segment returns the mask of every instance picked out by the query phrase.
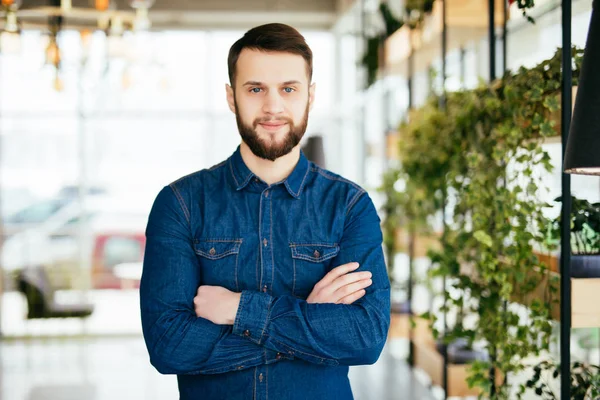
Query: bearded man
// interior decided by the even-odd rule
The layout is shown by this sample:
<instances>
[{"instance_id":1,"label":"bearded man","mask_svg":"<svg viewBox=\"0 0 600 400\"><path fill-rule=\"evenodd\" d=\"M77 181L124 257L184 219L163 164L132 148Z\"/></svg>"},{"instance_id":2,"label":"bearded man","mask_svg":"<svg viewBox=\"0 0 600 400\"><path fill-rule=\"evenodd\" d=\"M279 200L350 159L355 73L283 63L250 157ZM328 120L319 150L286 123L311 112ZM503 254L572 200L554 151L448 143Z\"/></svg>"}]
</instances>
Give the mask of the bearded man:
<instances>
[{"instance_id":1,"label":"bearded man","mask_svg":"<svg viewBox=\"0 0 600 400\"><path fill-rule=\"evenodd\" d=\"M227 101L236 118L242 142L230 158L211 168L188 175L164 187L155 200L146 229L147 240L140 292L142 327L151 362L160 373L177 374L180 399L266 399L353 399L348 374L349 365L373 364L378 358L386 341L390 319L390 288L381 246L380 219L368 194L359 186L308 161L299 147L316 93L312 79L312 53L301 34L291 26L270 23L251 29L231 47L228 58L230 84L226 86Z\"/></svg>"}]
</instances>

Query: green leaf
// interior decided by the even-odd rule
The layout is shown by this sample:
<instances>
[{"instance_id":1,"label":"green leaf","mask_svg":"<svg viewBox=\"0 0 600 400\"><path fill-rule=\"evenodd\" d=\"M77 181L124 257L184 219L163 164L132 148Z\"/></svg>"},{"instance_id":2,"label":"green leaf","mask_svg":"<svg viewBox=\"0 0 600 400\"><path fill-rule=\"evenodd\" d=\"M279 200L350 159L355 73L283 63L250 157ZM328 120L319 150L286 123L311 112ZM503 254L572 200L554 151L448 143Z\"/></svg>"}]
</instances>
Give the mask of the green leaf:
<instances>
[{"instance_id":1,"label":"green leaf","mask_svg":"<svg viewBox=\"0 0 600 400\"><path fill-rule=\"evenodd\" d=\"M479 242L487 247L491 248L493 244L492 239L487 233L481 230L477 230L479 231L474 232L473 237Z\"/></svg>"}]
</instances>

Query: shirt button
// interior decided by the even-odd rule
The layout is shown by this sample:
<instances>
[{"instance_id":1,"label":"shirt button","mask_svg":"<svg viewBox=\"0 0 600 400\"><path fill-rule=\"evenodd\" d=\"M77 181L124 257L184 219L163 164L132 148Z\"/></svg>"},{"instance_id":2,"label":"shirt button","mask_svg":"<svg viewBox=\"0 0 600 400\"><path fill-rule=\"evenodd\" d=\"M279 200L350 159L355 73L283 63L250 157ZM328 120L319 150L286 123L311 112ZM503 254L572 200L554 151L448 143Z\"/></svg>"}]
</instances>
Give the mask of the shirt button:
<instances>
[{"instance_id":1,"label":"shirt button","mask_svg":"<svg viewBox=\"0 0 600 400\"><path fill-rule=\"evenodd\" d=\"M268 243L268 242L266 238L264 238L263 241L264 246L266 247Z\"/></svg>"},{"instance_id":2,"label":"shirt button","mask_svg":"<svg viewBox=\"0 0 600 400\"><path fill-rule=\"evenodd\" d=\"M256 178L253 180L257 183L259 183L259 179L257 178Z\"/></svg>"},{"instance_id":3,"label":"shirt button","mask_svg":"<svg viewBox=\"0 0 600 400\"><path fill-rule=\"evenodd\" d=\"M269 193L268 189L265 193L265 197L268 197Z\"/></svg>"},{"instance_id":4,"label":"shirt button","mask_svg":"<svg viewBox=\"0 0 600 400\"><path fill-rule=\"evenodd\" d=\"M244 368L244 367L245 366L241 365L236 368L239 370L240 370Z\"/></svg>"},{"instance_id":5,"label":"shirt button","mask_svg":"<svg viewBox=\"0 0 600 400\"><path fill-rule=\"evenodd\" d=\"M215 255L216 251L214 248L212 248L209 250L209 254L211 255Z\"/></svg>"},{"instance_id":6,"label":"shirt button","mask_svg":"<svg viewBox=\"0 0 600 400\"><path fill-rule=\"evenodd\" d=\"M266 293L267 291L267 286L265 285L262 290L262 291Z\"/></svg>"},{"instance_id":7,"label":"shirt button","mask_svg":"<svg viewBox=\"0 0 600 400\"><path fill-rule=\"evenodd\" d=\"M244 332L244 336L249 337L250 335L250 334L249 330L245 330Z\"/></svg>"},{"instance_id":8,"label":"shirt button","mask_svg":"<svg viewBox=\"0 0 600 400\"><path fill-rule=\"evenodd\" d=\"M263 375L261 372L259 375L259 380L262 384L263 380Z\"/></svg>"},{"instance_id":9,"label":"shirt button","mask_svg":"<svg viewBox=\"0 0 600 400\"><path fill-rule=\"evenodd\" d=\"M320 254L318 250L315 250L313 254L315 258L319 258L320 256Z\"/></svg>"},{"instance_id":10,"label":"shirt button","mask_svg":"<svg viewBox=\"0 0 600 400\"><path fill-rule=\"evenodd\" d=\"M277 360L281 359L282 356L281 353L277 353L276 358Z\"/></svg>"}]
</instances>

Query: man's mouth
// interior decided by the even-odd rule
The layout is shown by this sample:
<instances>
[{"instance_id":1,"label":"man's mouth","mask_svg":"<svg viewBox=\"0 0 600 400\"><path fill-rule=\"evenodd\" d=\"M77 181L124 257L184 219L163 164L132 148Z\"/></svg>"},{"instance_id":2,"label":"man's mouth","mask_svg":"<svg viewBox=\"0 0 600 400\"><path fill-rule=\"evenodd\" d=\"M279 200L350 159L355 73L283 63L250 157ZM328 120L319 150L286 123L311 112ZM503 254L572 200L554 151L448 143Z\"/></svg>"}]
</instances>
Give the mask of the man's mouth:
<instances>
[{"instance_id":1,"label":"man's mouth","mask_svg":"<svg viewBox=\"0 0 600 400\"><path fill-rule=\"evenodd\" d=\"M285 122L281 122L277 121L279 122L270 122L258 123L266 130L271 131L275 131L279 129L286 124Z\"/></svg>"}]
</instances>

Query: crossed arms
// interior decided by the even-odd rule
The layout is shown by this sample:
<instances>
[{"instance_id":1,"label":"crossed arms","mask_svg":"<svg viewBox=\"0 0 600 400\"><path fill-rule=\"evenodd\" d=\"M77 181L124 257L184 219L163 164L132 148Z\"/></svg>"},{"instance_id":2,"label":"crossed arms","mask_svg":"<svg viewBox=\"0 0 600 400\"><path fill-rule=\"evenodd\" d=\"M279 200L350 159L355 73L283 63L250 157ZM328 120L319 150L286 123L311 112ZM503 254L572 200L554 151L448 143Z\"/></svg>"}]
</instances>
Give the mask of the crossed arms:
<instances>
[{"instance_id":1,"label":"crossed arms","mask_svg":"<svg viewBox=\"0 0 600 400\"><path fill-rule=\"evenodd\" d=\"M378 216L369 197L364 193L348 212L339 253L332 261L336 267L317 284L308 298L304 300L291 296L274 296L258 291L229 292L226 288L201 286L200 269L190 241L190 227L172 188L167 186L159 193L151 212L146 233L147 240L140 294L143 333L152 363L160 373L200 374L223 373L237 369L241 365L247 367L265 364L265 350L283 353L308 362L326 365L349 365L372 364L377 360L387 337L390 315L389 283L383 259ZM361 271L352 273L357 262ZM364 272L371 273L371 283ZM220 308L211 309L217 302Z\"/></svg>"}]
</instances>

